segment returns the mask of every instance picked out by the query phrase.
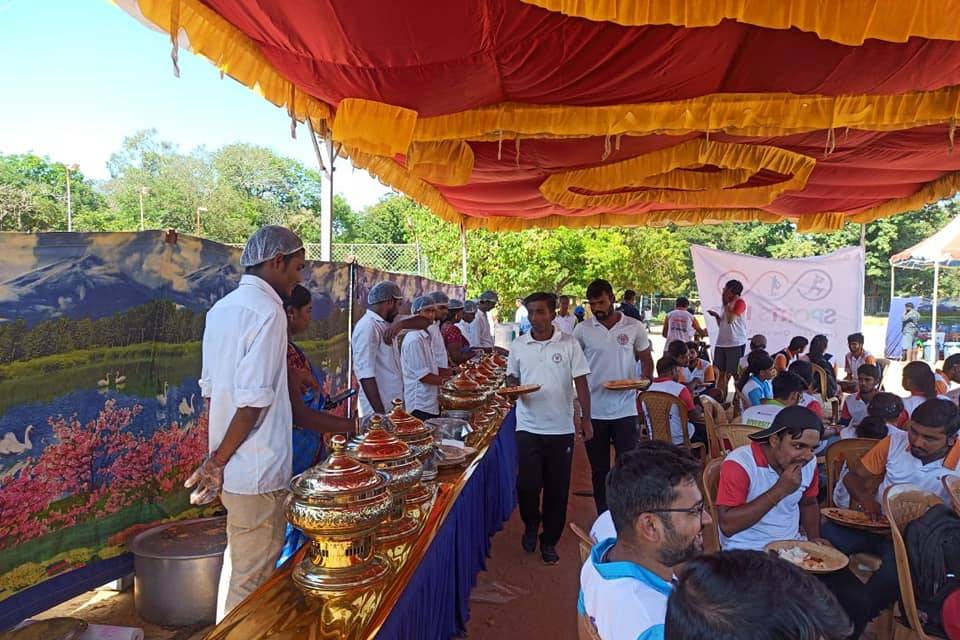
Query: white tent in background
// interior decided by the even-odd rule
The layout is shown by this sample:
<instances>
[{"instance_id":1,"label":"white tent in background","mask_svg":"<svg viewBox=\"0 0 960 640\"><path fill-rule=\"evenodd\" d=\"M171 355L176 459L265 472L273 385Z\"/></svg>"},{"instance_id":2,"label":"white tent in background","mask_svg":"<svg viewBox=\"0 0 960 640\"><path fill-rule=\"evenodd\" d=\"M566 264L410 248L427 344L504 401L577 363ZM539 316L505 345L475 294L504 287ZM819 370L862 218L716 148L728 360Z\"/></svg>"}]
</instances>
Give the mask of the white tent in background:
<instances>
[{"instance_id":1,"label":"white tent in background","mask_svg":"<svg viewBox=\"0 0 960 640\"><path fill-rule=\"evenodd\" d=\"M939 300L939 277L941 268L960 268L960 215L939 231L915 245L895 255L890 258L891 272L891 300L894 294L895 268L916 269L926 269L933 268L934 273L931 332L933 343L931 350L932 365L937 359L937 311Z\"/></svg>"}]
</instances>

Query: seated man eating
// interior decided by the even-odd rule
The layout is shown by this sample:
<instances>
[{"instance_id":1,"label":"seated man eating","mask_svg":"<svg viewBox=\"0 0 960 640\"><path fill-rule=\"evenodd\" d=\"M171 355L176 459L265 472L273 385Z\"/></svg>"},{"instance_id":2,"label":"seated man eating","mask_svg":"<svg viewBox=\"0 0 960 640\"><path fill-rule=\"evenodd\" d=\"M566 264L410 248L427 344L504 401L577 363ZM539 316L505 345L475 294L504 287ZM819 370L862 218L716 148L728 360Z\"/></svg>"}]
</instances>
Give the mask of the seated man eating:
<instances>
[{"instance_id":1,"label":"seated man eating","mask_svg":"<svg viewBox=\"0 0 960 640\"><path fill-rule=\"evenodd\" d=\"M816 457L814 453L823 431L822 422L806 407L792 406L781 409L769 427L750 435L752 442L731 452L722 465L716 502L722 548L761 550L772 541L801 539L801 525L807 539L820 540L820 513L817 499L819 488Z\"/></svg>"},{"instance_id":2,"label":"seated man eating","mask_svg":"<svg viewBox=\"0 0 960 640\"><path fill-rule=\"evenodd\" d=\"M843 482L850 495L850 505L860 504L865 513L877 518L882 512L880 501L887 488L899 484L911 484L936 495L948 503L949 499L941 480L945 475L959 475L960 449L957 438L960 421L957 406L947 399L931 399L918 406L905 426L906 430L890 428L887 436L878 442L861 460L861 465L852 466ZM851 584L850 589L859 591L863 601L854 608L849 606L843 593L837 594L857 628L861 628L898 598L898 582L893 548L889 538L828 522L823 525L823 535L845 554L866 552L880 556L883 564L864 585Z\"/></svg>"},{"instance_id":3,"label":"seated man eating","mask_svg":"<svg viewBox=\"0 0 960 640\"><path fill-rule=\"evenodd\" d=\"M607 478L607 500L617 536L598 541L581 571L578 614L589 618L602 640L659 640L663 638L663 625L676 567L703 553L702 529L711 523L697 480L700 465L682 449L674 445L646 440L617 459Z\"/></svg>"},{"instance_id":4,"label":"seated man eating","mask_svg":"<svg viewBox=\"0 0 960 640\"><path fill-rule=\"evenodd\" d=\"M764 400L761 404L748 407L743 412L740 420L742 424L761 427L765 429L771 426L777 415L786 407L798 405L806 385L803 379L791 372L785 372L778 375L773 381L773 399Z\"/></svg>"}]
</instances>

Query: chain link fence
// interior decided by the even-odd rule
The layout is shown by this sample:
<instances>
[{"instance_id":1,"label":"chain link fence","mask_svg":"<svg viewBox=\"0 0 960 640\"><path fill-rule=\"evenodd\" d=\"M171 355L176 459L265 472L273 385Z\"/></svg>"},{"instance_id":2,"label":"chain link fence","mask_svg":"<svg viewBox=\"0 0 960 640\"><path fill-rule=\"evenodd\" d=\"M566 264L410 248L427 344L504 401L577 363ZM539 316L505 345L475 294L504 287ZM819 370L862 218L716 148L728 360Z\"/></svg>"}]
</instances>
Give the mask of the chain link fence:
<instances>
[{"instance_id":1,"label":"chain link fence","mask_svg":"<svg viewBox=\"0 0 960 640\"><path fill-rule=\"evenodd\" d=\"M395 273L410 274L431 277L427 257L421 253L419 244L372 244L334 243L331 248L331 260L337 262L355 262L360 265ZM317 243L305 243L306 260L321 260L321 245ZM243 248L244 244L232 244L231 246Z\"/></svg>"}]
</instances>

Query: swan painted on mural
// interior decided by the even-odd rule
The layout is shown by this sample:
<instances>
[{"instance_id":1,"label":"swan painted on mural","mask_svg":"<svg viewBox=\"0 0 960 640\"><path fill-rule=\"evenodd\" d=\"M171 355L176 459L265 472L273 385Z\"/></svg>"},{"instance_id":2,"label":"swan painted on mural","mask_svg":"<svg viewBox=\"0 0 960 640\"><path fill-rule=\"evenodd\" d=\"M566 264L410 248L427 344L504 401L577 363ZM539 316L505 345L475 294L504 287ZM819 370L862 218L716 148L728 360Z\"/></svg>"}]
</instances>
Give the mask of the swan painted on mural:
<instances>
[{"instance_id":1,"label":"swan painted on mural","mask_svg":"<svg viewBox=\"0 0 960 640\"><path fill-rule=\"evenodd\" d=\"M109 387L110 383L110 379L111 373L107 372L104 379L98 380L97 385L102 388Z\"/></svg>"},{"instance_id":2,"label":"swan painted on mural","mask_svg":"<svg viewBox=\"0 0 960 640\"><path fill-rule=\"evenodd\" d=\"M32 449L33 445L30 439L30 432L34 429L33 425L28 425L24 433L24 438L23 442L19 442L13 432L7 432L0 441L0 454L5 455L16 455Z\"/></svg>"},{"instance_id":3,"label":"swan painted on mural","mask_svg":"<svg viewBox=\"0 0 960 640\"><path fill-rule=\"evenodd\" d=\"M182 398L179 404L178 408L180 415L185 416L191 416L195 413L194 404L195 398L195 394L191 394L189 404L187 402L186 398Z\"/></svg>"},{"instance_id":4,"label":"swan painted on mural","mask_svg":"<svg viewBox=\"0 0 960 640\"><path fill-rule=\"evenodd\" d=\"M125 375L121 375L119 371L118 370L115 374L114 382L119 385L124 383L127 381L127 377Z\"/></svg>"},{"instance_id":5,"label":"swan painted on mural","mask_svg":"<svg viewBox=\"0 0 960 640\"><path fill-rule=\"evenodd\" d=\"M168 402L168 383L164 381L163 385L162 392L157 394L155 397L158 403L162 406L166 406Z\"/></svg>"}]
</instances>

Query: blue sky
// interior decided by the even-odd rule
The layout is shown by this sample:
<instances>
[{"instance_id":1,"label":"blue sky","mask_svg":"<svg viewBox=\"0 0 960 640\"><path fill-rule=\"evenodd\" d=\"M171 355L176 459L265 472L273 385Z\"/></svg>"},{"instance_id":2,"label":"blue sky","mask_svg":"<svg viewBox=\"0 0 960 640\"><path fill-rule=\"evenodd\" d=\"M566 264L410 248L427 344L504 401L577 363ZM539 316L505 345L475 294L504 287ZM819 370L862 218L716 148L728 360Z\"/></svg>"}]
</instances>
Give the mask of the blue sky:
<instances>
[{"instance_id":1,"label":"blue sky","mask_svg":"<svg viewBox=\"0 0 960 640\"><path fill-rule=\"evenodd\" d=\"M168 36L147 28L107 0L0 0L0 147L3 153L33 152L59 162L77 162L85 174L99 180L108 176L105 164L110 154L119 148L124 137L144 128L156 128L163 139L176 143L184 151L202 146L212 149L237 141L263 145L314 168L318 167L306 128L300 127L297 140L290 139L288 114L229 78L222 80L216 68L204 59L180 51L181 78L173 77ZM343 194L355 209L373 203L389 189L342 159L337 165L335 192Z\"/></svg>"}]
</instances>

